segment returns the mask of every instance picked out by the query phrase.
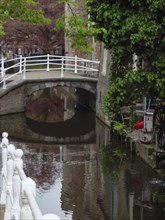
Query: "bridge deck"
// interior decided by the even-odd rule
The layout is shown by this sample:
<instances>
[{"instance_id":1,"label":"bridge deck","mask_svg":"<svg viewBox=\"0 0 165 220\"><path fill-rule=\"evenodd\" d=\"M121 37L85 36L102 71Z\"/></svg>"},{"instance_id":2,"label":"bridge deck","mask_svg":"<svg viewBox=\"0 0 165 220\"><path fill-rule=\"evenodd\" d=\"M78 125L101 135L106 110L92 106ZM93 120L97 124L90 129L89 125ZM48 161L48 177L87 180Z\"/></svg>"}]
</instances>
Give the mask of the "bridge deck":
<instances>
[{"instance_id":1,"label":"bridge deck","mask_svg":"<svg viewBox=\"0 0 165 220\"><path fill-rule=\"evenodd\" d=\"M12 75L14 74L6 74L4 78L2 79L6 79L6 89L3 89L2 84L0 86L0 96L2 96L12 89L13 88L21 84L26 81L38 81L36 82L43 81L53 81L57 79L61 79L67 81L67 80L71 80L75 81L76 80L93 82L97 82L98 80L97 76L95 74L97 73L93 73L93 76L86 74L83 73L83 75L78 73L77 74L66 71L63 72L63 77L61 77L61 71L48 71L44 70L40 71L38 70L36 71L32 71L26 72L26 77L27 78L23 79L23 73L18 74L14 76Z\"/></svg>"},{"instance_id":2,"label":"bridge deck","mask_svg":"<svg viewBox=\"0 0 165 220\"><path fill-rule=\"evenodd\" d=\"M43 71L35 70L37 71L32 71L26 72L26 79L42 79L57 78L61 77L61 71L45 71L41 70ZM70 71L64 71L63 73L64 77L77 78L77 77L80 78L84 78L89 76L84 74L83 75L78 73L77 74L69 72ZM18 80L23 78L23 74L21 73L17 75L12 77L10 80ZM14 74L6 74L5 78L8 78ZM93 76L94 78L98 78L95 76L95 77ZM91 79L91 75L90 73L90 77Z\"/></svg>"}]
</instances>

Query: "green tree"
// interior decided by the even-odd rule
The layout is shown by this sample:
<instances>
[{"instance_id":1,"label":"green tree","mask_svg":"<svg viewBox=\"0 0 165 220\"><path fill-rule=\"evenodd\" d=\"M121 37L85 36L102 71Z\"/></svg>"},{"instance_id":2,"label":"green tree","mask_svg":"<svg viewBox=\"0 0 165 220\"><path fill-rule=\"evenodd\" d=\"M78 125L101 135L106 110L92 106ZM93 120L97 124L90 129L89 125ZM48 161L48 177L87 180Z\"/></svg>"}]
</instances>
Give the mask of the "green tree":
<instances>
[{"instance_id":1,"label":"green tree","mask_svg":"<svg viewBox=\"0 0 165 220\"><path fill-rule=\"evenodd\" d=\"M54 50L60 47L63 47L64 43L64 35L63 31L57 32L54 27L55 25L56 19L62 15L60 14L64 14L64 4L54 0L36 0L37 4L36 5L37 8L42 10L43 13L46 18L49 18L50 22L49 24L41 22L41 23L35 25L30 23L24 22L21 21L16 18L5 23L3 28L4 28L5 35L1 37L0 36L0 41L3 42L2 46L2 48L4 44L5 46L10 45L11 50L13 50L13 52L17 53L16 47L17 48L21 47L20 46L20 45L24 48L26 52L32 53L32 48L35 44L35 47L40 49L40 52L41 50L43 54L50 54L54 52ZM23 53L24 55L24 51L22 51Z\"/></svg>"},{"instance_id":2,"label":"green tree","mask_svg":"<svg viewBox=\"0 0 165 220\"><path fill-rule=\"evenodd\" d=\"M5 34L3 28L4 23L10 20L12 20L16 18L21 20L21 21L35 24L42 23L48 23L49 21L49 19L45 18L43 14L42 10L38 9L37 6L37 2L32 0L1 0L0 3L0 35L4 35Z\"/></svg>"},{"instance_id":3,"label":"green tree","mask_svg":"<svg viewBox=\"0 0 165 220\"><path fill-rule=\"evenodd\" d=\"M132 104L134 100L140 97L145 96L160 98L164 99L165 95L165 0L124 0L86 0L88 11L90 18L93 23L93 27L100 30L96 34L96 38L104 43L107 49L111 50L113 57L109 80L110 84L109 88L105 97L104 109L111 119L118 120L119 112L120 107ZM136 54L138 58L137 63L137 71L133 70L133 54Z\"/></svg>"},{"instance_id":4,"label":"green tree","mask_svg":"<svg viewBox=\"0 0 165 220\"><path fill-rule=\"evenodd\" d=\"M86 54L90 54L94 51L93 50L91 43L91 38L96 34L94 33L100 32L100 29L94 27L90 21L88 20L88 16L86 8L86 5L82 6L81 11L80 10L80 6L78 5L78 1L68 0L57 0L66 4L66 7L68 12L62 15L61 18L57 19L56 25L56 29L59 30L64 30L65 32L66 37L68 37L72 48L77 49L84 52Z\"/></svg>"}]
</instances>

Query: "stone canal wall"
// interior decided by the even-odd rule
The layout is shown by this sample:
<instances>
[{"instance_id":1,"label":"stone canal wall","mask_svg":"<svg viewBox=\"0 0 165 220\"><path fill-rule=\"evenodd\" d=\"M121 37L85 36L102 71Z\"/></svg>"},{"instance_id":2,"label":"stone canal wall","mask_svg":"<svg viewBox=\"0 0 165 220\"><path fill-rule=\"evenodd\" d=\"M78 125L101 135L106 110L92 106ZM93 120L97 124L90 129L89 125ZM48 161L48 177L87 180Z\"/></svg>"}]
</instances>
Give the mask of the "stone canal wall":
<instances>
[{"instance_id":1,"label":"stone canal wall","mask_svg":"<svg viewBox=\"0 0 165 220\"><path fill-rule=\"evenodd\" d=\"M157 146L157 144L153 142L149 144L145 144L141 141L143 138L144 134L142 129L138 130L134 130L126 135L125 136L121 135L115 131L112 131L113 136L115 136L115 140L117 138L121 143L122 144L126 145L129 150L131 155L136 155L136 157L140 158L143 162L149 166L152 170L158 174L163 176L164 174L164 170L165 168L161 168L157 166L158 164L158 159L156 156L159 151L160 153L160 151Z\"/></svg>"},{"instance_id":2,"label":"stone canal wall","mask_svg":"<svg viewBox=\"0 0 165 220\"><path fill-rule=\"evenodd\" d=\"M157 148L155 143L147 144L142 143L141 141L143 138L144 134L142 130L142 129L138 130L134 130L130 133L129 133L127 137L129 140L129 145L131 152L136 154L139 157L152 168L155 169L156 167L156 153L158 149Z\"/></svg>"},{"instance_id":3,"label":"stone canal wall","mask_svg":"<svg viewBox=\"0 0 165 220\"><path fill-rule=\"evenodd\" d=\"M6 92L6 94L0 97L0 115L2 115L22 112L24 111L24 86L20 86L19 88L16 88L11 91L13 92Z\"/></svg>"}]
</instances>

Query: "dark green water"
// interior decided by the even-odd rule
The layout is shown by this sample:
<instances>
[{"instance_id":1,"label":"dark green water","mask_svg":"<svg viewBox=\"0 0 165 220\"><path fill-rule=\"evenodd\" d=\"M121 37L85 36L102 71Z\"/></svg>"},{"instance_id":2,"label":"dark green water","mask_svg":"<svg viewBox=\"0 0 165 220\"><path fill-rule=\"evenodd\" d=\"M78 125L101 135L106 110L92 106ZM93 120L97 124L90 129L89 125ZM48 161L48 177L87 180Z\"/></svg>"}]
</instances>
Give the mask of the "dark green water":
<instances>
[{"instance_id":1,"label":"dark green water","mask_svg":"<svg viewBox=\"0 0 165 220\"><path fill-rule=\"evenodd\" d=\"M95 135L90 131L87 128L87 134L80 138L79 142L74 138L70 137L71 143L67 142L63 143L53 143L52 139L45 136L46 140L37 142L35 138L25 137L25 142L22 135L19 141L19 133L16 134L10 130L9 137L16 146L23 149L24 153L24 168L27 175L34 179L37 185L37 201L43 213L55 213L65 220L142 220L148 219L153 220L159 220L164 219L165 215L164 209L165 205L165 190L164 182L160 182L160 178L138 158L131 156L129 150L125 148L124 144L120 145L113 143L110 134L109 129L103 124L100 121L96 120L92 129ZM124 153L119 159L112 157L112 149L115 147L119 153L118 147L120 147ZM88 120L94 120L95 116L90 114ZM23 114L16 117L23 118ZM107 149L104 146L110 143ZM93 137L90 138L91 132ZM28 125L24 126L28 129ZM88 117L87 112L85 117ZM37 129L39 133L40 128ZM10 116L7 118L10 120Z\"/></svg>"},{"instance_id":2,"label":"dark green water","mask_svg":"<svg viewBox=\"0 0 165 220\"><path fill-rule=\"evenodd\" d=\"M69 117L67 117L65 109L62 115L59 109L60 115L56 124L50 120L53 118L47 115L48 122L46 124L40 120L39 122L27 120L23 114L17 114L0 117L0 132L8 131L9 135L9 139L11 143L15 144L16 148L21 148L24 153L24 168L26 175L34 179L37 186L37 194L36 199L43 214L50 213L54 213L60 216L62 220L158 220L165 220L165 182L138 158L130 154L129 150L124 143L118 143L112 138L109 128L107 127L95 117L95 113L84 111L79 111L74 117L72 111L68 111ZM60 117L64 117L68 119L60 122ZM37 116L30 111L30 120L32 115Z\"/></svg>"}]
</instances>

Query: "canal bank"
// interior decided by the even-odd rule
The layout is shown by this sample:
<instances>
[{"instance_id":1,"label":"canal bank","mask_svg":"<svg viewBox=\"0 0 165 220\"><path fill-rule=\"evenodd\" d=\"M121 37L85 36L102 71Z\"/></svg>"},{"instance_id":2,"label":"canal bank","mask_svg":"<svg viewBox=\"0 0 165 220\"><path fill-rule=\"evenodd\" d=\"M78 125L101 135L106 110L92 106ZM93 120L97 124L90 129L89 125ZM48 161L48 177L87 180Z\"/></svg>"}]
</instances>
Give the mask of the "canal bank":
<instances>
[{"instance_id":1,"label":"canal bank","mask_svg":"<svg viewBox=\"0 0 165 220\"><path fill-rule=\"evenodd\" d=\"M142 129L133 129L132 131L127 133L123 138L127 143L127 145L131 152L134 153L146 163L152 169L156 172L159 173L163 173L163 169L156 169L158 165L157 162L156 155L158 155L160 151L160 149L158 148L155 140L152 140L152 143L146 144L145 144L140 140L144 139L144 133ZM105 113L103 109L104 102L104 98L108 90L109 86L109 82L110 70L112 63L112 55L109 51L104 49L104 45L100 45L102 46L102 53L100 59L100 73L98 78L97 89L96 110L96 115L99 120L100 120L108 126L111 131L112 127L111 123ZM121 138L119 134L118 133L119 138Z\"/></svg>"},{"instance_id":2,"label":"canal bank","mask_svg":"<svg viewBox=\"0 0 165 220\"><path fill-rule=\"evenodd\" d=\"M130 150L131 152L136 154L139 157L153 169L155 170L156 166L156 156L155 158L156 150L156 146L153 144L145 144L141 141L144 135L142 130L134 130L128 134L126 138L128 139Z\"/></svg>"},{"instance_id":3,"label":"canal bank","mask_svg":"<svg viewBox=\"0 0 165 220\"><path fill-rule=\"evenodd\" d=\"M120 167L114 164L118 164L118 160L111 155L109 149L113 149L119 146L115 141L114 145L110 135L110 129L102 122L96 119L96 139L89 144L85 143L81 144L75 143L66 144L46 143L34 142L24 142L24 139L12 141L15 146L19 146L24 151L24 167L26 175L35 180L37 187L37 202L43 213L56 213L60 216L62 220L81 220L85 219L94 220L98 220L114 219L121 220L125 219L146 220L148 215L150 220L163 220L165 214L160 215L156 211L156 205L151 201L157 192L154 187L153 181L161 179L153 171L136 156L131 154L127 147ZM115 138L122 142L121 148L125 150L125 138L115 133ZM140 213L143 213L144 218L140 218ZM108 149L104 147L109 143L110 144ZM108 155L115 163L108 159ZM159 211L163 210L159 208Z\"/></svg>"},{"instance_id":4,"label":"canal bank","mask_svg":"<svg viewBox=\"0 0 165 220\"><path fill-rule=\"evenodd\" d=\"M159 155L164 153L163 151L159 150L157 144L156 146L156 141L151 142L153 143L144 144L142 140L144 139L144 133L142 129L138 129L138 130L135 129L128 133L124 135L119 134L119 132L113 130L113 127L104 114L97 114L97 118L103 122L104 123L109 127L110 133L113 133L114 136L123 143L126 144L127 147L130 151L130 153L135 155L138 157L155 172L162 176L164 179L164 176L165 164L162 163L164 162L160 160ZM164 168L163 166L164 164Z\"/></svg>"}]
</instances>

